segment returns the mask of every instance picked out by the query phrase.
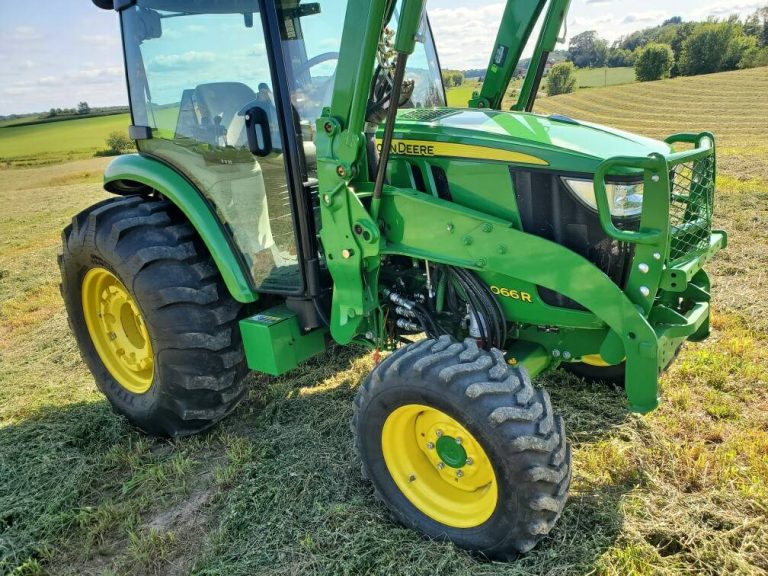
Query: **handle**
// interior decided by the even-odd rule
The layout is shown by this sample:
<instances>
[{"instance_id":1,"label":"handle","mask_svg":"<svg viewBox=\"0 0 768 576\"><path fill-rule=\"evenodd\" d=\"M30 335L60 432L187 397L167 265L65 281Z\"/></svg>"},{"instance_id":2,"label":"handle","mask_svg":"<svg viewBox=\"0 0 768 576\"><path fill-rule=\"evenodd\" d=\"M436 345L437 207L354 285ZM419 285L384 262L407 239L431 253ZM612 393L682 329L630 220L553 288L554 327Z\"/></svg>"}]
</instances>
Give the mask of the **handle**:
<instances>
[{"instance_id":1,"label":"handle","mask_svg":"<svg viewBox=\"0 0 768 576\"><path fill-rule=\"evenodd\" d=\"M272 151L272 143L268 117L267 112L261 107L255 106L245 112L245 124L249 150L254 155L258 157L267 157ZM256 127L260 128L262 145L259 145L259 135Z\"/></svg>"}]
</instances>

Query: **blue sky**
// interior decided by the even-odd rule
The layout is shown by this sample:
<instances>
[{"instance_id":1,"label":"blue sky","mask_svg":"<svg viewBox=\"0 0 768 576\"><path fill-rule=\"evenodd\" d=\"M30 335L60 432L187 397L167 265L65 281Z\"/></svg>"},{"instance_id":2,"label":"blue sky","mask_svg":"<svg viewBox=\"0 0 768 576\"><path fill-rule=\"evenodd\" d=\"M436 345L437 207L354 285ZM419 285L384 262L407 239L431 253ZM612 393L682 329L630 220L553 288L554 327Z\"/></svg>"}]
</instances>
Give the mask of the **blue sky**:
<instances>
[{"instance_id":1,"label":"blue sky","mask_svg":"<svg viewBox=\"0 0 768 576\"><path fill-rule=\"evenodd\" d=\"M89 0L0 0L0 114L40 111L55 107L73 107L83 99L96 106L125 104L126 96L116 13L96 9ZM569 21L569 35L594 28L604 37L613 40L631 31L656 24L671 16L681 15L686 19L703 19L709 16L724 17L733 13L745 16L767 0L645 0L642 4L625 0L573 0ZM428 0L428 8L443 67L462 69L484 67L490 54L504 2L499 0Z\"/></svg>"}]
</instances>

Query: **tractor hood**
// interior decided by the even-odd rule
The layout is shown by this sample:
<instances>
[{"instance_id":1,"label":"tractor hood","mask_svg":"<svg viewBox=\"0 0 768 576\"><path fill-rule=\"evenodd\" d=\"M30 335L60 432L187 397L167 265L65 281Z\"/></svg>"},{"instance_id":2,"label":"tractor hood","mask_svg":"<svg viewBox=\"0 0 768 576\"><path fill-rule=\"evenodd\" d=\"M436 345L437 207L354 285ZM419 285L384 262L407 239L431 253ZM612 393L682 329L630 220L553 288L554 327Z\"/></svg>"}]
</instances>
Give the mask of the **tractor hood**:
<instances>
[{"instance_id":1,"label":"tractor hood","mask_svg":"<svg viewBox=\"0 0 768 576\"><path fill-rule=\"evenodd\" d=\"M466 109L407 109L399 111L391 153L401 156L443 156L484 160L507 161L513 164L527 165L559 172L594 173L600 163L610 157L621 156L643 157L655 153L668 154L672 149L666 143L626 132L561 116L543 116L529 113Z\"/></svg>"}]
</instances>

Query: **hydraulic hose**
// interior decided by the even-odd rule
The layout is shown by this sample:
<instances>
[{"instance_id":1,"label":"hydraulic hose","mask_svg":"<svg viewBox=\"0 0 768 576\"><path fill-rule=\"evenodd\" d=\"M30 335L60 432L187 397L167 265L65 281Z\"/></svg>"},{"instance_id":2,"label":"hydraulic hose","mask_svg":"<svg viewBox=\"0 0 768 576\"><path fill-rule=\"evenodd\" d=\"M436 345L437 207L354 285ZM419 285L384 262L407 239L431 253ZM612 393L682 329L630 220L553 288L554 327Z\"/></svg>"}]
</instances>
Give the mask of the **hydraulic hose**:
<instances>
[{"instance_id":1,"label":"hydraulic hose","mask_svg":"<svg viewBox=\"0 0 768 576\"><path fill-rule=\"evenodd\" d=\"M382 143L371 207L371 215L374 222L378 222L378 214L386 173L398 108L407 64L408 54L403 52L398 52L397 60L395 70L387 117Z\"/></svg>"}]
</instances>

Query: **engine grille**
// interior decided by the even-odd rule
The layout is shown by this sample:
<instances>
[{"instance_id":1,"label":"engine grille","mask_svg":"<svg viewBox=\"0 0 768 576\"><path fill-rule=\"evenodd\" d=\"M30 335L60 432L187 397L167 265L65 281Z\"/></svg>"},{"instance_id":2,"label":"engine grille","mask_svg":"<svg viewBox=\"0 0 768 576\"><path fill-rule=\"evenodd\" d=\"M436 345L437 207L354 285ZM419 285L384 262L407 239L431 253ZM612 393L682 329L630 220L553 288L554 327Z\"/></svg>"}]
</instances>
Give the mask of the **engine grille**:
<instances>
[{"instance_id":1,"label":"engine grille","mask_svg":"<svg viewBox=\"0 0 768 576\"><path fill-rule=\"evenodd\" d=\"M714 154L701 159L676 165L671 173L671 195L670 210L671 242L670 261L674 263L708 248L710 239L715 187Z\"/></svg>"}]
</instances>

